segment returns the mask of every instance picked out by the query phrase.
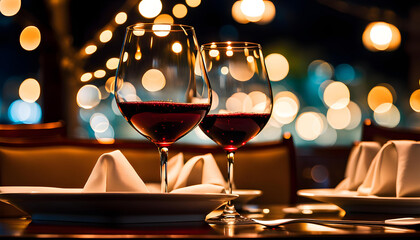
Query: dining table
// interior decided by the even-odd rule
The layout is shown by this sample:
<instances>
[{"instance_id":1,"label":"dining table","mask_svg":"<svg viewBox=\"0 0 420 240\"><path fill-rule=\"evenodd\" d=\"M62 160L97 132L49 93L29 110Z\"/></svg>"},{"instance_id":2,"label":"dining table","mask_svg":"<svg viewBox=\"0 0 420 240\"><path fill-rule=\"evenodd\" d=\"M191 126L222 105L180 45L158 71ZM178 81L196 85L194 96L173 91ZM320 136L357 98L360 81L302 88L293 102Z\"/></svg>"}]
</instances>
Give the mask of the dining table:
<instances>
[{"instance_id":1,"label":"dining table","mask_svg":"<svg viewBox=\"0 0 420 240\"><path fill-rule=\"evenodd\" d=\"M29 218L0 218L0 239L122 239L126 238L135 239L152 238L156 239L165 238L190 239L241 239L256 238L301 239L389 239L420 239L420 229L401 227L336 224L321 225L310 223L293 223L275 227L267 227L257 224L229 225L219 225L209 224L205 221L189 222L126 224L61 222L55 221L33 221ZM329 219L382 220L401 216L385 214L348 214L343 210L334 205L310 202L290 205L245 205L239 208L241 214L249 218L264 219L296 218ZM207 218L220 214L221 210L219 209L210 213Z\"/></svg>"}]
</instances>

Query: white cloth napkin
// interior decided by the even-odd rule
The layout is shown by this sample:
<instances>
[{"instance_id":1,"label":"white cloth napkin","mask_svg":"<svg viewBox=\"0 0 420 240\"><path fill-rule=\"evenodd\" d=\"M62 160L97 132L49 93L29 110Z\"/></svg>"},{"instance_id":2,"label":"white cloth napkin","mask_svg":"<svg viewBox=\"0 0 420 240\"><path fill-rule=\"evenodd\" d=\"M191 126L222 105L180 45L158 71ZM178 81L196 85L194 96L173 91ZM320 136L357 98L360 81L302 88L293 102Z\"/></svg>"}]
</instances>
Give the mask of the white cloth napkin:
<instances>
[{"instance_id":1,"label":"white cloth napkin","mask_svg":"<svg viewBox=\"0 0 420 240\"><path fill-rule=\"evenodd\" d=\"M344 180L339 183L336 188L338 190L345 190L356 191L359 186L361 185L365 178L372 161L381 148L381 145L377 142L366 141L362 141L353 147L350 153L347 164L345 174Z\"/></svg>"},{"instance_id":2,"label":"white cloth napkin","mask_svg":"<svg viewBox=\"0 0 420 240\"><path fill-rule=\"evenodd\" d=\"M374 158L367 173L366 178L357 190L360 195L373 195L380 196L403 197L420 197L420 142L399 140L400 141L390 141L385 144Z\"/></svg>"},{"instance_id":3,"label":"white cloth napkin","mask_svg":"<svg viewBox=\"0 0 420 240\"><path fill-rule=\"evenodd\" d=\"M73 192L129 192L138 193L161 192L156 189L145 184L125 157L118 149L109 153L105 153L100 156L91 173L83 189L77 189L44 187L14 186L0 187L0 192L18 193L39 192L58 193ZM169 188L172 193L222 193L225 189L225 182L221 173L212 155L208 154L194 157L184 165L183 153L179 153L168 161L168 172Z\"/></svg>"}]
</instances>

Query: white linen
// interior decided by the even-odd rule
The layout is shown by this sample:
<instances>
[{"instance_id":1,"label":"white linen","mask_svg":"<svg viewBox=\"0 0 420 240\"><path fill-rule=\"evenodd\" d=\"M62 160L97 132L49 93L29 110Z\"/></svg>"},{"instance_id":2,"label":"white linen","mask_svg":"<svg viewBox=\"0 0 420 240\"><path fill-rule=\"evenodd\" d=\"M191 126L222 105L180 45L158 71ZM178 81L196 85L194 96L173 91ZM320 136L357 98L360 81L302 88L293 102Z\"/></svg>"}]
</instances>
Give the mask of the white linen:
<instances>
[{"instance_id":1,"label":"white linen","mask_svg":"<svg viewBox=\"0 0 420 240\"><path fill-rule=\"evenodd\" d=\"M366 141L362 141L353 147L350 153L347 164L344 180L339 183L336 188L338 190L345 190L356 191L359 186L361 185L365 178L372 161L381 148L381 146L378 142Z\"/></svg>"},{"instance_id":2,"label":"white linen","mask_svg":"<svg viewBox=\"0 0 420 240\"><path fill-rule=\"evenodd\" d=\"M400 140L398 141L390 141L385 144L378 153L373 160L368 171L365 179L357 191L361 195L391 196L400 197L420 197L420 163L419 159L420 155L420 142Z\"/></svg>"}]
</instances>

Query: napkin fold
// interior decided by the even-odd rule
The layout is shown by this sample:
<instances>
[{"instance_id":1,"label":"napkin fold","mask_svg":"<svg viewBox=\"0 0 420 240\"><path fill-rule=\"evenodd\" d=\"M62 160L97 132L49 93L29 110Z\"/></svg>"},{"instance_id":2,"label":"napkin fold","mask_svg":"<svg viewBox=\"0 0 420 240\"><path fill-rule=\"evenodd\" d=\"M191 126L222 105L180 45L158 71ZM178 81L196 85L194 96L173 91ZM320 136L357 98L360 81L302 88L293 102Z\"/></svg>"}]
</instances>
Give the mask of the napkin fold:
<instances>
[{"instance_id":1,"label":"napkin fold","mask_svg":"<svg viewBox=\"0 0 420 240\"><path fill-rule=\"evenodd\" d=\"M83 192L131 192L148 193L149 191L143 181L139 176L123 154L118 150L113 151L113 152L102 154L99 158L92 171L83 189Z\"/></svg>"},{"instance_id":2,"label":"napkin fold","mask_svg":"<svg viewBox=\"0 0 420 240\"><path fill-rule=\"evenodd\" d=\"M14 186L0 187L0 192L18 193L37 192L59 193L90 192L126 192L141 193L160 192L160 187L152 184L145 184L123 154L118 150L111 152L102 154L96 163L83 189L78 189L46 187ZM216 162L211 154L192 157L184 166L184 158L182 152L168 160L168 178L169 184L168 189L173 193L221 193L225 191L225 182L222 174L217 166Z\"/></svg>"},{"instance_id":3,"label":"napkin fold","mask_svg":"<svg viewBox=\"0 0 420 240\"><path fill-rule=\"evenodd\" d=\"M420 197L420 163L419 159L420 153L420 142L404 140L399 140L397 141L390 141L385 144L374 158L367 173L366 177L357 190L360 195L369 195L397 197Z\"/></svg>"},{"instance_id":4,"label":"napkin fold","mask_svg":"<svg viewBox=\"0 0 420 240\"><path fill-rule=\"evenodd\" d=\"M350 153L347 163L344 180L339 183L336 188L338 190L345 190L356 191L360 185L361 185L365 178L372 161L381 148L381 145L377 142L366 141L362 141L353 147Z\"/></svg>"}]
</instances>

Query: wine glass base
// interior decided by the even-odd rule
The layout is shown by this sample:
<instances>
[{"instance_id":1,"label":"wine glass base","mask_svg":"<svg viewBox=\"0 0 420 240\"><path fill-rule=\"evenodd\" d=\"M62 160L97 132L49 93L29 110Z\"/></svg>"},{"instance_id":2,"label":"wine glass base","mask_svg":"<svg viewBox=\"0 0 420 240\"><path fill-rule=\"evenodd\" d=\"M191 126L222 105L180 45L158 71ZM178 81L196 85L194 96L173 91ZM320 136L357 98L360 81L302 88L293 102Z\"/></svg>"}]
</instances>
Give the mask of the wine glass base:
<instances>
[{"instance_id":1,"label":"wine glass base","mask_svg":"<svg viewBox=\"0 0 420 240\"><path fill-rule=\"evenodd\" d=\"M225 225L239 225L254 224L256 223L252 220L241 215L237 213L233 214L222 214L218 216L207 219L206 222L210 224Z\"/></svg>"}]
</instances>

